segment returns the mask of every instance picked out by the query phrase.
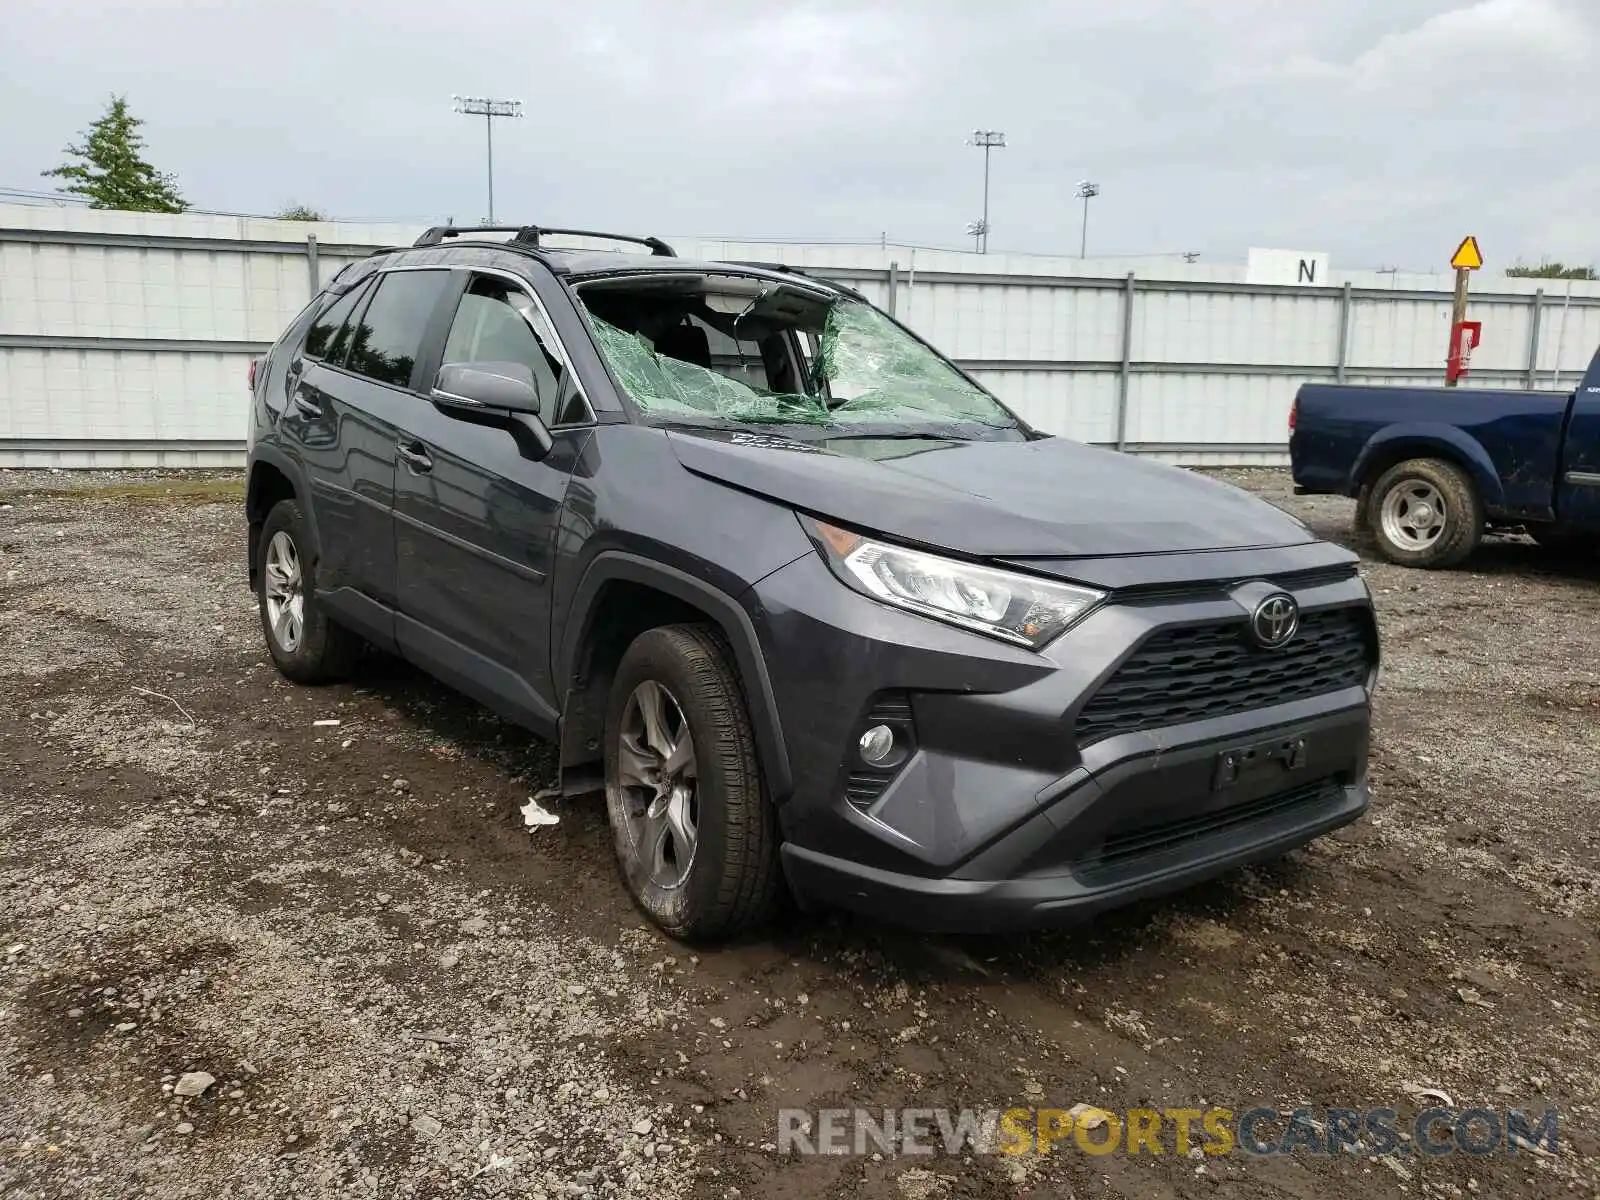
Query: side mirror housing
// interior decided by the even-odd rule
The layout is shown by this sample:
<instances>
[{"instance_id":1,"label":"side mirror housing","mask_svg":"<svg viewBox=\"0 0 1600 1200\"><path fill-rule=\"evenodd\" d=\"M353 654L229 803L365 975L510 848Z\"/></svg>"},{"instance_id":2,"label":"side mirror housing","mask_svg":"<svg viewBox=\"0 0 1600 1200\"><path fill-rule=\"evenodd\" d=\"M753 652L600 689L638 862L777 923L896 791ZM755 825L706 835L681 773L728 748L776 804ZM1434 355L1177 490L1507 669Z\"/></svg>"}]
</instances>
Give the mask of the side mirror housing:
<instances>
[{"instance_id":1,"label":"side mirror housing","mask_svg":"<svg viewBox=\"0 0 1600 1200\"><path fill-rule=\"evenodd\" d=\"M466 422L505 430L513 436L521 453L531 459L542 459L554 446L549 431L540 417L543 401L538 382L530 368L524 364L508 362L445 363L438 373L431 395L434 404L443 414Z\"/></svg>"},{"instance_id":2,"label":"side mirror housing","mask_svg":"<svg viewBox=\"0 0 1600 1200\"><path fill-rule=\"evenodd\" d=\"M448 363L440 368L433 390L433 397L437 405L448 408L486 409L538 415L542 408L542 398L533 372L526 364L510 362L474 362L470 363Z\"/></svg>"}]
</instances>

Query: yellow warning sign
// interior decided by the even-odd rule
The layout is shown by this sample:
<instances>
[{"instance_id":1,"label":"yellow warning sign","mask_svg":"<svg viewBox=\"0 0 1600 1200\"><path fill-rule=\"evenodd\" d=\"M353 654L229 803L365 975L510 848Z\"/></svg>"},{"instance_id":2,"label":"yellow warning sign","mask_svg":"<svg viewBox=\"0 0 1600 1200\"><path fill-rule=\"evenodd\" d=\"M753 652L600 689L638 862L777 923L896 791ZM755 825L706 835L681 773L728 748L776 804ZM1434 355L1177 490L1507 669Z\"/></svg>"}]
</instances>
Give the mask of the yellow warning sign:
<instances>
[{"instance_id":1,"label":"yellow warning sign","mask_svg":"<svg viewBox=\"0 0 1600 1200\"><path fill-rule=\"evenodd\" d=\"M1477 270L1483 266L1483 258L1475 236L1467 236L1460 244L1450 261L1450 266L1457 270Z\"/></svg>"}]
</instances>

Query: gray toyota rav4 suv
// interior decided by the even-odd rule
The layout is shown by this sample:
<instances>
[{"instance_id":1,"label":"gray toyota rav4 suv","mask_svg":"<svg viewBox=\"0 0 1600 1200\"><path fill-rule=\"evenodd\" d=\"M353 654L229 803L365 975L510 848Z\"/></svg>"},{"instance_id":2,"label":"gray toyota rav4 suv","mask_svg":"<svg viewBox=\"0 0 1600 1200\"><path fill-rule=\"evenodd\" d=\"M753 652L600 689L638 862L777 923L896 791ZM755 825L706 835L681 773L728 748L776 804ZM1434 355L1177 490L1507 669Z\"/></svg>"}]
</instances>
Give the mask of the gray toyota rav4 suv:
<instances>
[{"instance_id":1,"label":"gray toyota rav4 suv","mask_svg":"<svg viewBox=\"0 0 1600 1200\"><path fill-rule=\"evenodd\" d=\"M636 902L668 932L691 939L726 935L760 920L785 889L802 907L836 905L935 930L997 930L1059 922L1275 856L1356 818L1366 809L1370 701L1380 658L1373 609L1353 556L1268 504L1207 478L1037 432L921 339L847 287L777 265L684 261L660 240L585 234L643 250L553 249L547 240L583 231L443 228L344 268L253 368L248 484L249 568L271 657L288 678L313 684L348 674L365 643L398 655L558 745L564 794L604 793L622 877Z\"/></svg>"}]
</instances>

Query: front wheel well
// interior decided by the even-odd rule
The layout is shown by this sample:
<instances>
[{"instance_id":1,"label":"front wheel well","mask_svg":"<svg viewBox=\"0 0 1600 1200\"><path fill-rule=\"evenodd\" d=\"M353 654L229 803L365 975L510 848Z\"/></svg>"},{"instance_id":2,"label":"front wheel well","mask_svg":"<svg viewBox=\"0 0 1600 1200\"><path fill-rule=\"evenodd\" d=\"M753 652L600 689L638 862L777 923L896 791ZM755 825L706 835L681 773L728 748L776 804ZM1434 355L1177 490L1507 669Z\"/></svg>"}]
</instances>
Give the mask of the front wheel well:
<instances>
[{"instance_id":1,"label":"front wheel well","mask_svg":"<svg viewBox=\"0 0 1600 1200\"><path fill-rule=\"evenodd\" d=\"M651 629L674 624L705 624L721 628L709 613L687 601L646 584L625 580L613 580L603 585L588 616L585 631L574 656L561 723L561 761L563 769L597 762L602 758L605 715L611 685L624 652L639 635Z\"/></svg>"}]
</instances>

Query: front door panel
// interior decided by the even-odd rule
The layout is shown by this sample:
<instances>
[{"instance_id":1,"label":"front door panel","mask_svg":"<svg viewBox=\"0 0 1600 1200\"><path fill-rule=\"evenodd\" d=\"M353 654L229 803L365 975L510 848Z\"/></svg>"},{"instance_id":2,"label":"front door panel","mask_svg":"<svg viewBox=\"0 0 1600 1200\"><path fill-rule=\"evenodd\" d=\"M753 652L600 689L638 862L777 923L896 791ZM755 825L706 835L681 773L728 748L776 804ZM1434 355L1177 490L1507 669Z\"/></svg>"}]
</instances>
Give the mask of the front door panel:
<instances>
[{"instance_id":1,"label":"front door panel","mask_svg":"<svg viewBox=\"0 0 1600 1200\"><path fill-rule=\"evenodd\" d=\"M1600 531L1600 380L1592 368L1590 374L1578 389L1565 443L1560 484L1561 489L1557 512L1563 525L1573 529Z\"/></svg>"},{"instance_id":2,"label":"front door panel","mask_svg":"<svg viewBox=\"0 0 1600 1200\"><path fill-rule=\"evenodd\" d=\"M552 718L558 702L551 683L550 628L550 581L559 513L572 469L592 431L585 428L553 432L554 450L540 462L523 458L509 432L456 420L419 399L410 410L398 443L403 452L396 478L395 511L400 645L420 652L430 669L441 670L472 693L495 692L526 720L525 708ZM454 666L433 661L441 654L457 656Z\"/></svg>"}]
</instances>

